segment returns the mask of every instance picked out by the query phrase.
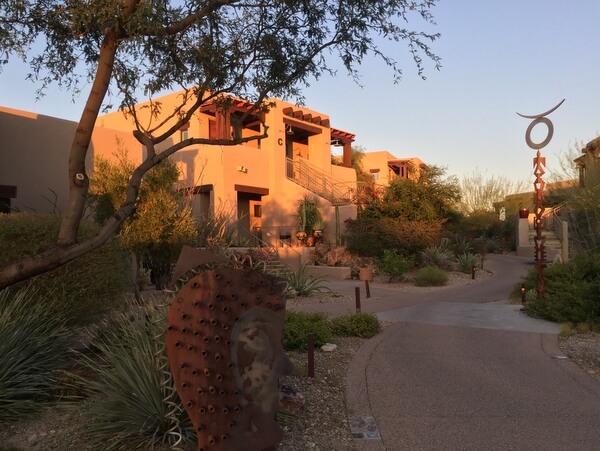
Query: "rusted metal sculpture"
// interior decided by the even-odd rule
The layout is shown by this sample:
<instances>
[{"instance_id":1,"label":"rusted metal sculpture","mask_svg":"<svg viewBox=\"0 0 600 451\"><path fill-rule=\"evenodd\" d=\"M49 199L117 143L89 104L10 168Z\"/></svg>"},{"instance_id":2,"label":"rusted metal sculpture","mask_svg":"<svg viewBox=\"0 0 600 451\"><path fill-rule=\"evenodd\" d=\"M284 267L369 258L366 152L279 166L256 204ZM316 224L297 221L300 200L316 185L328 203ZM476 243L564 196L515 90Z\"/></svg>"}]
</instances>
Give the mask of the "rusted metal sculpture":
<instances>
[{"instance_id":1,"label":"rusted metal sculpture","mask_svg":"<svg viewBox=\"0 0 600 451\"><path fill-rule=\"evenodd\" d=\"M228 268L206 270L187 282L174 299L167 316L166 341L169 362L176 388L197 432L199 451L265 450L281 441L283 433L275 419L279 404L278 377L292 372L292 366L282 350L282 340L285 306L284 285L277 279L257 271Z\"/></svg>"},{"instance_id":2,"label":"rusted metal sculpture","mask_svg":"<svg viewBox=\"0 0 600 451\"><path fill-rule=\"evenodd\" d=\"M536 291L538 296L543 296L545 292L545 284L543 274L546 263L545 236L543 236L544 224L543 216L545 209L543 204L545 183L543 179L546 162L545 157L542 157L540 150L546 146L552 139L554 130L552 122L546 117L562 105L564 99L555 106L542 114L534 115L525 115L517 113L521 117L527 118L532 120L525 133L525 139L528 146L537 151L536 156L533 160L534 173L535 177L534 186L535 192L534 196L535 206L535 221L534 226L536 234L534 238L535 246L535 261L537 274L536 281ZM544 124L547 128L547 134L544 140L538 143L534 142L531 138L531 134L534 127L539 124Z\"/></svg>"}]
</instances>

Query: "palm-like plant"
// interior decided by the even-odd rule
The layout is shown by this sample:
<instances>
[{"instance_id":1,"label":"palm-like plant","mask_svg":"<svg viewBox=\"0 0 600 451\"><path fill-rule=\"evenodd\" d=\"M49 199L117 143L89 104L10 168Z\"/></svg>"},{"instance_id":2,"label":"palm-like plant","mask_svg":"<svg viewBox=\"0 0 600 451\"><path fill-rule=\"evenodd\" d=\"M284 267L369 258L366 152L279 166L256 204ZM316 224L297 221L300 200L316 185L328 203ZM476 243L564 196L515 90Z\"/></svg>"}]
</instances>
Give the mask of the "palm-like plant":
<instances>
[{"instance_id":1,"label":"palm-like plant","mask_svg":"<svg viewBox=\"0 0 600 451\"><path fill-rule=\"evenodd\" d=\"M315 225L319 225L323 223L323 219L319 209L320 204L317 197L306 194L298 202L296 210L296 218L301 232L304 232L310 236L315 229Z\"/></svg>"}]
</instances>

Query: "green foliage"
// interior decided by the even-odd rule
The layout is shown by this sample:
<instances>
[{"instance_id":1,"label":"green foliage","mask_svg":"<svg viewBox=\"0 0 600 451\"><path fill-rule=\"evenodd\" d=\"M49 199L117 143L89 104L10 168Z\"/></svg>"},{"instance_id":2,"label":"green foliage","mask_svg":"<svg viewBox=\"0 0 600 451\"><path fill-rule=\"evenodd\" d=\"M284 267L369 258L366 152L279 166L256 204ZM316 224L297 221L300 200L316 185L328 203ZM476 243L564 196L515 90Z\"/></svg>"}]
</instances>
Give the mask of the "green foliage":
<instances>
[{"instance_id":1,"label":"green foliage","mask_svg":"<svg viewBox=\"0 0 600 451\"><path fill-rule=\"evenodd\" d=\"M413 268L415 263L413 258L411 257L399 254L392 250L386 249L381 258L376 259L376 264L379 271L388 277L390 283L395 279L402 280L404 274L408 271Z\"/></svg>"},{"instance_id":2,"label":"green foliage","mask_svg":"<svg viewBox=\"0 0 600 451\"><path fill-rule=\"evenodd\" d=\"M348 250L361 256L381 257L386 249L391 249L402 254L411 254L419 251L439 240L442 225L442 221L407 221L397 218L379 218L363 215L354 220L350 219L346 221L346 233L345 240Z\"/></svg>"},{"instance_id":3,"label":"green foliage","mask_svg":"<svg viewBox=\"0 0 600 451\"><path fill-rule=\"evenodd\" d=\"M372 314L361 312L341 316L335 318L331 321L332 331L335 336L350 336L364 338L370 338L376 335L381 330L381 326L376 316Z\"/></svg>"},{"instance_id":4,"label":"green foliage","mask_svg":"<svg viewBox=\"0 0 600 451\"><path fill-rule=\"evenodd\" d=\"M198 233L198 240L197 242L199 247L220 247L225 248L233 245L238 241L237 233L239 224L239 220L235 219L236 213L234 207L230 207L224 204L220 204L214 213L201 215L197 225Z\"/></svg>"},{"instance_id":5,"label":"green foliage","mask_svg":"<svg viewBox=\"0 0 600 451\"><path fill-rule=\"evenodd\" d=\"M445 169L436 166L432 166L420 173L419 179L415 181L399 177L395 178L385 190L382 203L377 210L373 210L365 213L392 218L400 218L410 221L422 221L445 220L455 215L455 207L460 198L458 183L455 177L444 177Z\"/></svg>"},{"instance_id":6,"label":"green foliage","mask_svg":"<svg viewBox=\"0 0 600 451\"><path fill-rule=\"evenodd\" d=\"M473 248L469 240L463 237L457 237L449 242L450 247L452 251L456 256L464 254L472 253Z\"/></svg>"},{"instance_id":7,"label":"green foliage","mask_svg":"<svg viewBox=\"0 0 600 451\"><path fill-rule=\"evenodd\" d=\"M448 279L447 273L443 270L435 266L427 266L419 269L415 278L415 285L420 286L443 286L447 283Z\"/></svg>"},{"instance_id":8,"label":"green foliage","mask_svg":"<svg viewBox=\"0 0 600 451\"><path fill-rule=\"evenodd\" d=\"M512 195L523 192L525 185L523 182L514 182L505 177L492 175L488 177L484 176L477 168L471 174L464 176L460 182L461 202L461 210L469 217L474 214L491 213L491 217L497 216L494 212L496 206L500 203L504 206L507 211L507 217L516 214L518 207L512 204L506 197Z\"/></svg>"},{"instance_id":9,"label":"green foliage","mask_svg":"<svg viewBox=\"0 0 600 451\"><path fill-rule=\"evenodd\" d=\"M288 284L288 292L290 290L299 296L304 297L309 296L315 292L324 292L331 291L325 284L327 280L323 277L316 277L310 274L307 265L303 264L295 271L290 271L283 275Z\"/></svg>"},{"instance_id":10,"label":"green foliage","mask_svg":"<svg viewBox=\"0 0 600 451\"><path fill-rule=\"evenodd\" d=\"M444 178L444 169L433 166L421 172L418 181L397 177L381 193L368 185L357 194L358 219L347 221L346 242L349 249L358 255L382 257L385 249L391 249L403 254L411 254L416 253L439 240L443 224L456 216L455 205L460 198L456 179L452 177Z\"/></svg>"},{"instance_id":11,"label":"green foliage","mask_svg":"<svg viewBox=\"0 0 600 451\"><path fill-rule=\"evenodd\" d=\"M299 231L306 232L310 237L315 229L322 230L323 218L319 210L320 204L318 197L306 194L297 202L296 215L296 220L299 226Z\"/></svg>"},{"instance_id":12,"label":"green foliage","mask_svg":"<svg viewBox=\"0 0 600 451\"><path fill-rule=\"evenodd\" d=\"M332 333L331 323L323 313L307 313L303 312L287 311L286 313L283 337L283 346L286 351L298 351L302 352L307 350L307 336L310 332L315 334L315 347L319 347L331 341Z\"/></svg>"},{"instance_id":13,"label":"green foliage","mask_svg":"<svg viewBox=\"0 0 600 451\"><path fill-rule=\"evenodd\" d=\"M170 278L171 267L176 261L184 245L196 243L197 236L196 225L191 213L191 207L185 204L181 195L175 188L178 177L178 170L171 160L167 159L151 169L141 183L136 213L124 223L120 233L124 246L136 255L139 261L152 271L153 281L159 289L165 288ZM125 150L121 149L114 154L115 162L97 158L95 171L90 178L92 199L97 199L96 220L100 225L109 217L113 215L125 199L126 189L129 179L135 168L134 164L129 161Z\"/></svg>"},{"instance_id":14,"label":"green foliage","mask_svg":"<svg viewBox=\"0 0 600 451\"><path fill-rule=\"evenodd\" d=\"M85 324L93 321L105 312L122 304L130 270L130 264L118 238L112 238L99 248L63 266L33 278L26 282L35 288L31 295L44 304L53 299L52 306L59 307L72 323ZM22 213L0 215L0 246L3 250L0 254L0 266L28 255L33 255L51 247L56 240L60 224L60 216ZM98 227L85 221L81 224L79 235L82 240L97 233ZM14 288L24 287L26 283L21 283Z\"/></svg>"},{"instance_id":15,"label":"green foliage","mask_svg":"<svg viewBox=\"0 0 600 451\"><path fill-rule=\"evenodd\" d=\"M425 58L439 66L439 58L430 51L429 44L440 35L413 30L404 23L400 26L398 17L433 23L431 2L395 2L378 5L367 2L251 2L232 6L228 3L212 5L210 16L195 2L164 1L158 4L143 2L121 11L118 22L112 25L121 45L116 55L111 79L120 81L117 93L126 105L142 93L151 97L179 86L197 85L201 94L227 92L243 97L261 98L277 96L289 97L301 94L300 85L309 80L331 72L334 65L324 58L325 54L337 55L350 75L356 76L357 69L369 54L378 57L390 67L396 77L402 75L399 66L384 50L380 34L385 29L385 37L392 43L406 43L421 76ZM114 20L118 2L105 2L96 6L83 2L67 3L56 0L39 3L0 2L0 14L3 32L0 42L0 64L7 62L12 55L22 59L31 52L32 71L44 86L52 81L77 91L79 78L93 77L99 57L102 26ZM32 52L31 47L35 40L42 43L43 58ZM219 30L219 39L213 39L213 30ZM168 28L178 22L187 26Z\"/></svg>"},{"instance_id":16,"label":"green foliage","mask_svg":"<svg viewBox=\"0 0 600 451\"><path fill-rule=\"evenodd\" d=\"M456 257L457 265L461 272L469 274L471 273L473 268L477 267L481 264L480 261L480 257L471 253L464 253Z\"/></svg>"},{"instance_id":17,"label":"green foliage","mask_svg":"<svg viewBox=\"0 0 600 451\"><path fill-rule=\"evenodd\" d=\"M148 309L120 316L105 325L102 336L95 340L93 345L97 355L93 356L81 355L81 364L92 377L78 377L74 383L77 389L87 400L88 412L92 419L83 433L87 441L98 449L130 450L135 449L155 449L160 445L174 444L175 436L168 432L172 428L183 436L183 443L194 443L196 438L193 428L174 389L172 379L167 371L163 329L165 320L166 308ZM162 401L171 395L172 406ZM167 415L171 409L176 410L172 416Z\"/></svg>"},{"instance_id":18,"label":"green foliage","mask_svg":"<svg viewBox=\"0 0 600 451\"><path fill-rule=\"evenodd\" d=\"M29 418L40 410L41 406L50 401L56 393L56 380L60 371L66 368L69 364L65 322L65 318L56 312L60 309L53 308L53 299L47 299L45 304L38 302L38 298L32 289L12 290L5 289L0 292L0 423Z\"/></svg>"},{"instance_id":19,"label":"green foliage","mask_svg":"<svg viewBox=\"0 0 600 451\"><path fill-rule=\"evenodd\" d=\"M444 240L439 243L440 244L430 246L419 253L419 259L421 264L425 266L436 266L440 268L449 268L452 266L452 262L454 258L452 251L449 247L448 241Z\"/></svg>"},{"instance_id":20,"label":"green foliage","mask_svg":"<svg viewBox=\"0 0 600 451\"><path fill-rule=\"evenodd\" d=\"M600 323L600 257L598 253L585 252L577 255L570 263L556 263L545 269L544 273L545 283L545 295L541 297L528 298L525 307L525 311L533 316L557 322L589 323L594 324ZM527 276L524 283L528 293L534 290L537 273L533 268Z\"/></svg>"}]
</instances>

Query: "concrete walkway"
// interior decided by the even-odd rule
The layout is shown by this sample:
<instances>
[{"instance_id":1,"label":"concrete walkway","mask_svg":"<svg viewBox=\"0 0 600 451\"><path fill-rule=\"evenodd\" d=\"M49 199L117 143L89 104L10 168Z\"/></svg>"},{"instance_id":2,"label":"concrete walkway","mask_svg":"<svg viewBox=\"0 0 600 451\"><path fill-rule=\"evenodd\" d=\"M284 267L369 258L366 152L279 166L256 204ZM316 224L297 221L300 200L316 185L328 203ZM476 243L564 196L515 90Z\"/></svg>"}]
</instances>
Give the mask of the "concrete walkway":
<instances>
[{"instance_id":1,"label":"concrete walkway","mask_svg":"<svg viewBox=\"0 0 600 451\"><path fill-rule=\"evenodd\" d=\"M365 450L600 450L600 384L563 356L558 347L558 325L530 318L520 312L520 307L508 303L508 294L530 265L528 259L511 256L489 256L485 267L493 272L493 277L474 284L426 293L401 293L383 289L372 290L372 298L364 301L362 310L376 313L380 319L394 322L380 334L367 342L354 357L347 376L347 411L357 437L357 449ZM354 306L319 304L318 308L334 316L352 310ZM357 282L341 281L330 283L334 290L352 294Z\"/></svg>"}]
</instances>

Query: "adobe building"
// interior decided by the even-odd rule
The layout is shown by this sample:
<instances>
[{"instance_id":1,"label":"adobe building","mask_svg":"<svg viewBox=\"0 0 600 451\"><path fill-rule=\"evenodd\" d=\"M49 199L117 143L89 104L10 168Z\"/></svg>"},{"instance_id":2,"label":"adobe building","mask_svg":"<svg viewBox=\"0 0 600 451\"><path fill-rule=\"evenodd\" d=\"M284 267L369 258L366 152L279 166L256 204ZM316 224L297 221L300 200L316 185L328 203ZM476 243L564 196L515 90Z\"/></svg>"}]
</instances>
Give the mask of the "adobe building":
<instances>
[{"instance_id":1,"label":"adobe building","mask_svg":"<svg viewBox=\"0 0 600 451\"><path fill-rule=\"evenodd\" d=\"M268 138L234 146L204 144L187 147L171 156L180 170L179 188L189 194L194 216L198 218L221 209L231 209L239 223L239 234L267 245L295 244L295 233L298 229L295 213L298 201L306 194L317 196L326 225L324 232L326 240L336 242L343 231L344 219L356 217L356 207L350 202L356 187L356 172L350 167L350 149L355 135L331 127L329 116L273 98L272 105L263 118L268 130ZM0 108L0 137L4 146L0 156L0 202L4 211L62 212L68 197L67 168L68 154L77 123L8 108ZM163 144L159 150L192 137L229 139L233 134L248 136L262 131L259 119L249 114L241 124L239 120L248 111L249 103L236 99L225 112L214 104L206 105L194 114L193 119ZM133 120L119 111L98 117L88 155L87 167L92 171L94 158L98 155L110 160L119 146L123 146L134 163L145 158L145 148L131 135L134 128ZM346 167L331 164L331 141L343 144ZM164 112L181 104L183 93L177 92L158 99ZM148 109L137 109L139 121L146 127L159 126L164 118L151 116Z\"/></svg>"},{"instance_id":2,"label":"adobe building","mask_svg":"<svg viewBox=\"0 0 600 451\"><path fill-rule=\"evenodd\" d=\"M416 157L408 158L398 158L387 151L374 151L372 152L365 152L360 162L362 168L364 172L371 175L375 183L384 186L388 186L394 179L399 177L405 179L416 181L423 170L427 169L427 165L423 161Z\"/></svg>"},{"instance_id":3,"label":"adobe building","mask_svg":"<svg viewBox=\"0 0 600 451\"><path fill-rule=\"evenodd\" d=\"M598 182L600 154L600 137L597 137L586 144L586 146L581 150L582 154L574 160L575 163L579 171L579 186L584 187Z\"/></svg>"},{"instance_id":4,"label":"adobe building","mask_svg":"<svg viewBox=\"0 0 600 451\"><path fill-rule=\"evenodd\" d=\"M68 159L70 147L77 127L76 122L0 106L0 140L2 147L0 154L0 212L7 213L11 211L49 213L59 214L64 210L68 197ZM141 146L131 134L100 128L95 128L87 157L86 166L92 168L92 162L96 156L110 157L119 143L130 149L138 149L136 153L140 153Z\"/></svg>"}]
</instances>

